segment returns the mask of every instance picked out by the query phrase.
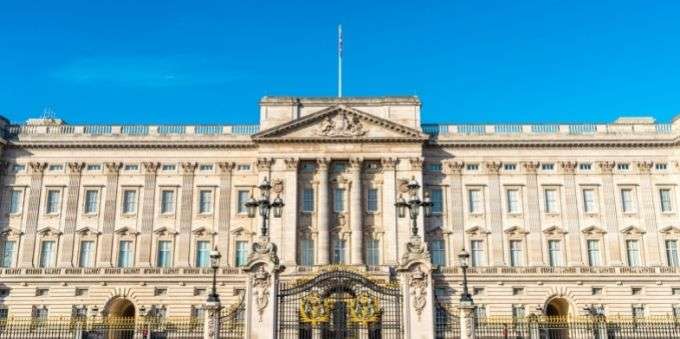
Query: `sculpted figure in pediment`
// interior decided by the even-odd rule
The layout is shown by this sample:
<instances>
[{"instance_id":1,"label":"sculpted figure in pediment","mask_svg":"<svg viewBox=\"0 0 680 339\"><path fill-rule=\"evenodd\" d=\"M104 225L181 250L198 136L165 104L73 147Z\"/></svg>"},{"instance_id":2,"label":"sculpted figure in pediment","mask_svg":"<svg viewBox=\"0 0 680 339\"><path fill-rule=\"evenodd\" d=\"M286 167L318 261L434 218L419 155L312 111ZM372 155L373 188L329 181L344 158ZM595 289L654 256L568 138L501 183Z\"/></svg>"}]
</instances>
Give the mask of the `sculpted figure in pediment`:
<instances>
[{"instance_id":1,"label":"sculpted figure in pediment","mask_svg":"<svg viewBox=\"0 0 680 339\"><path fill-rule=\"evenodd\" d=\"M348 115L345 111L332 116L328 116L322 120L316 132L319 135L330 137L354 137L366 134L366 130L364 129L359 117L352 115Z\"/></svg>"}]
</instances>

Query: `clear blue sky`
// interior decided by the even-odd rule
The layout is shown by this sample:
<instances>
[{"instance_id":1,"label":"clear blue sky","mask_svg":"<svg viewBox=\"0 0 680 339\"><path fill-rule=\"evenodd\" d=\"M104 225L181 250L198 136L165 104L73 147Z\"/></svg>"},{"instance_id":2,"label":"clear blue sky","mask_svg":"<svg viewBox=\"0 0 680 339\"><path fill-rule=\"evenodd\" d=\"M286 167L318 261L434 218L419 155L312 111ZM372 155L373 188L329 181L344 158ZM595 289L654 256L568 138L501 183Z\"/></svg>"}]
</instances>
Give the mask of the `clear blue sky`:
<instances>
[{"instance_id":1,"label":"clear blue sky","mask_svg":"<svg viewBox=\"0 0 680 339\"><path fill-rule=\"evenodd\" d=\"M264 95L328 96L336 94L336 25L342 22L345 33L345 95L419 95L423 102L424 122L475 122L610 121L621 115L652 115L665 122L680 111L680 2L676 1L365 1L151 1L147 0L69 1L7 1L0 2L0 113L17 122L40 115L45 107L51 107L57 116L70 122L125 123L245 123L257 121L258 99Z\"/></svg>"}]
</instances>

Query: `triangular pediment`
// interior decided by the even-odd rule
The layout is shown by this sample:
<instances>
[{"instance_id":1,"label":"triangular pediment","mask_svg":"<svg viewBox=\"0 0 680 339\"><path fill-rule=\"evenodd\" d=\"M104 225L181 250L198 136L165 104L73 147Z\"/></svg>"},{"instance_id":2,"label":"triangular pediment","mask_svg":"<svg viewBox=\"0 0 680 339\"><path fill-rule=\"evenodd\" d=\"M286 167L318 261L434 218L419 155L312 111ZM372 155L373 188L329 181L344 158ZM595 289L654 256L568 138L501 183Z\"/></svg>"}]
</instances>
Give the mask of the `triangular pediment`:
<instances>
[{"instance_id":1,"label":"triangular pediment","mask_svg":"<svg viewBox=\"0 0 680 339\"><path fill-rule=\"evenodd\" d=\"M621 230L621 233L628 234L626 235L644 234L645 232L646 231L638 227L634 226L631 225Z\"/></svg>"},{"instance_id":2,"label":"triangular pediment","mask_svg":"<svg viewBox=\"0 0 680 339\"><path fill-rule=\"evenodd\" d=\"M295 142L334 142L338 141L347 142L392 141L404 141L423 142L428 140L428 136L420 131L362 111L343 105L328 107L320 111L260 132L252 136L253 140L259 142L278 142L282 141Z\"/></svg>"}]
</instances>

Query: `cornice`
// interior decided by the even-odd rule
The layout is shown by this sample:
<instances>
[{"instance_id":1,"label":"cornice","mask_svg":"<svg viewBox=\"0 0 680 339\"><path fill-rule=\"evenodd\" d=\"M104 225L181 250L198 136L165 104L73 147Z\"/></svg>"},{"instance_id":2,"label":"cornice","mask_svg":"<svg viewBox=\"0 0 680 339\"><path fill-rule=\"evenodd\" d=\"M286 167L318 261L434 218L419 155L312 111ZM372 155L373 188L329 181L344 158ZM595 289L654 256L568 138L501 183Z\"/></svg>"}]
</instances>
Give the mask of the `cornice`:
<instances>
[{"instance_id":1,"label":"cornice","mask_svg":"<svg viewBox=\"0 0 680 339\"><path fill-rule=\"evenodd\" d=\"M257 148L256 144L249 140L236 142L232 141L202 141L198 140L186 141L166 141L162 140L136 141L102 141L98 140L68 141L57 140L57 141L48 140L46 141L14 141L9 144L8 147L33 148L138 148L147 149L172 148Z\"/></svg>"},{"instance_id":2,"label":"cornice","mask_svg":"<svg viewBox=\"0 0 680 339\"><path fill-rule=\"evenodd\" d=\"M619 139L599 140L595 139L583 140L440 140L432 139L428 141L427 146L470 148L518 148L522 147L531 148L566 148L581 147L586 148L609 147L671 147L680 146L680 139L655 140L649 139L644 140L626 139Z\"/></svg>"}]
</instances>

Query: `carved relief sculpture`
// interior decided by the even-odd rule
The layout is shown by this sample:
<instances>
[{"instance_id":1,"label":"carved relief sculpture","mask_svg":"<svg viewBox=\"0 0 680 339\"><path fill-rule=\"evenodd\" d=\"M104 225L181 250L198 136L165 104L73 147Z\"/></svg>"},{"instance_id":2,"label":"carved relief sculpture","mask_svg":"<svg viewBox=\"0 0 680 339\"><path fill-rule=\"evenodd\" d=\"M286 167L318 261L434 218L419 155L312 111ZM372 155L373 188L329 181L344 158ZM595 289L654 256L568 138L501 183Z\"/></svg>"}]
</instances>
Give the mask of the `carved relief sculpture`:
<instances>
[{"instance_id":1,"label":"carved relief sculpture","mask_svg":"<svg viewBox=\"0 0 680 339\"><path fill-rule=\"evenodd\" d=\"M341 112L333 116L328 116L323 119L316 131L317 135L329 137L356 137L365 135L367 131L364 128L358 116L354 115L349 115L345 112Z\"/></svg>"}]
</instances>

